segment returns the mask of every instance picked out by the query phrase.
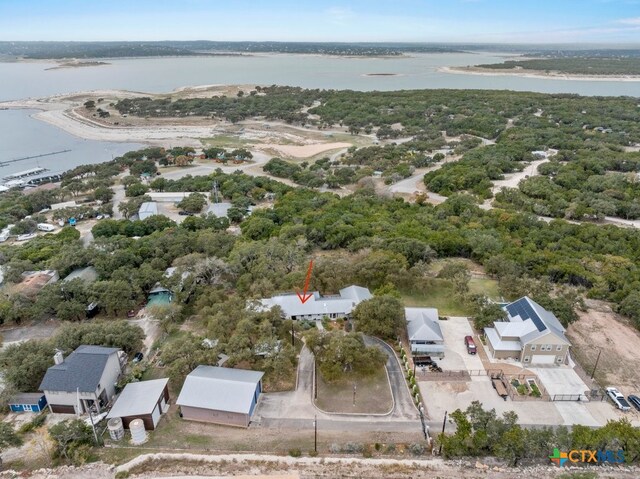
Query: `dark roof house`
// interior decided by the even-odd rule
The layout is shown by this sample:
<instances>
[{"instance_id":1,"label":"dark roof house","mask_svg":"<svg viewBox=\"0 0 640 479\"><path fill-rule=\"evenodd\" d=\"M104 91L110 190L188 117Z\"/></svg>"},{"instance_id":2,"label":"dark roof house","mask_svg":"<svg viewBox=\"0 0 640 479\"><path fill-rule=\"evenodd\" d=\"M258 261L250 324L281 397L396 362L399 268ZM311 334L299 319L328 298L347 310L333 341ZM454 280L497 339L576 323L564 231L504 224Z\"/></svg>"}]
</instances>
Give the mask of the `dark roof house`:
<instances>
[{"instance_id":1,"label":"dark roof house","mask_svg":"<svg viewBox=\"0 0 640 479\"><path fill-rule=\"evenodd\" d=\"M106 347L81 345L65 359L60 352L55 354L54 359L56 364L48 369L40 385L40 389L44 392L52 412L75 414L81 414L91 409L99 411L108 403L115 394L115 385L122 371L122 366L119 349Z\"/></svg>"}]
</instances>

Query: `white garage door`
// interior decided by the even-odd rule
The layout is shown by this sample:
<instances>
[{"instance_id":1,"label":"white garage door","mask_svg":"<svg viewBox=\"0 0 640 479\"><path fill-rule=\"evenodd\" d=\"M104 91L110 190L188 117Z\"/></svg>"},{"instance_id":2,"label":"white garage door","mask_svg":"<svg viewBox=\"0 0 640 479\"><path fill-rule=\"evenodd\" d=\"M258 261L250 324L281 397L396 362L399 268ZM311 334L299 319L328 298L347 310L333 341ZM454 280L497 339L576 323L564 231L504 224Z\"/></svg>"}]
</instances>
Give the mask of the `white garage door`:
<instances>
[{"instance_id":1,"label":"white garage door","mask_svg":"<svg viewBox=\"0 0 640 479\"><path fill-rule=\"evenodd\" d=\"M152 420L155 428L157 425L160 418L160 411L158 406L156 404L156 406L152 413Z\"/></svg>"},{"instance_id":2,"label":"white garage door","mask_svg":"<svg viewBox=\"0 0 640 479\"><path fill-rule=\"evenodd\" d=\"M533 355L532 357L531 364L554 364L555 362L556 356L554 355Z\"/></svg>"}]
</instances>

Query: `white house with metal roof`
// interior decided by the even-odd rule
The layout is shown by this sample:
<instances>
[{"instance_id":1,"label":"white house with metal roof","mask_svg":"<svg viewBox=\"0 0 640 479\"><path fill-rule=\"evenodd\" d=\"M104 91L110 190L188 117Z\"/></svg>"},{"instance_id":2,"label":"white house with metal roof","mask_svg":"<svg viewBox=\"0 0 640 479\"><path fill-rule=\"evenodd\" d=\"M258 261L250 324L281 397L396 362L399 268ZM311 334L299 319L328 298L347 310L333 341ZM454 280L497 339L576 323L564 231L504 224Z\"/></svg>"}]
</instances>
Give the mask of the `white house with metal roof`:
<instances>
[{"instance_id":1,"label":"white house with metal roof","mask_svg":"<svg viewBox=\"0 0 640 479\"><path fill-rule=\"evenodd\" d=\"M118 397L108 415L106 419L117 418L121 418L125 428L128 428L131 421L138 419L142 420L145 426L145 430L154 430L159 422L161 415L167 411L169 406L168 378L128 383Z\"/></svg>"},{"instance_id":2,"label":"white house with metal roof","mask_svg":"<svg viewBox=\"0 0 640 479\"><path fill-rule=\"evenodd\" d=\"M413 356L421 356L444 357L444 337L439 322L438 310L434 308L405 308L405 316L407 323L408 338L411 346L411 352Z\"/></svg>"},{"instance_id":3,"label":"white house with metal roof","mask_svg":"<svg viewBox=\"0 0 640 479\"><path fill-rule=\"evenodd\" d=\"M307 301L303 303L296 293L278 295L271 298L259 300L256 310L269 310L275 306L279 306L287 319L300 320L318 320L326 317L330 319L335 319L349 316L355 307L360 303L373 297L368 289L360 286L353 285L339 290L339 295L323 296L318 292L308 293L312 295Z\"/></svg>"},{"instance_id":4,"label":"white house with metal roof","mask_svg":"<svg viewBox=\"0 0 640 479\"><path fill-rule=\"evenodd\" d=\"M147 218L158 214L157 202L145 202L141 204L138 213L139 220L143 220Z\"/></svg>"},{"instance_id":5,"label":"white house with metal roof","mask_svg":"<svg viewBox=\"0 0 640 479\"><path fill-rule=\"evenodd\" d=\"M180 406L181 415L183 419L243 427L248 427L262 390L262 378L264 372L200 365L187 376L176 403Z\"/></svg>"},{"instance_id":6,"label":"white house with metal roof","mask_svg":"<svg viewBox=\"0 0 640 479\"><path fill-rule=\"evenodd\" d=\"M570 344L565 334L566 330L554 314L548 311L530 298L526 296L503 307L507 315L507 321L495 321L493 327L488 327L484 329L487 347L493 358L498 359L515 359L526 365L561 365L566 363Z\"/></svg>"}]
</instances>

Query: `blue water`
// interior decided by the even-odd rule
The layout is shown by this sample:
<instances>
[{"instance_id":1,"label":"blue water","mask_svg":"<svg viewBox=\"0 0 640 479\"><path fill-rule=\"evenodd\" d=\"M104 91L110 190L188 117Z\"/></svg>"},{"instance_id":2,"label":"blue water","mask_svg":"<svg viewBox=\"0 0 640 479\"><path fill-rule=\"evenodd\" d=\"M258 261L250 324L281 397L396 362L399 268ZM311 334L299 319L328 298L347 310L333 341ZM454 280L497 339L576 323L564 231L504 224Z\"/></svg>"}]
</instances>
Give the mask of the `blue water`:
<instances>
[{"instance_id":1,"label":"blue water","mask_svg":"<svg viewBox=\"0 0 640 479\"><path fill-rule=\"evenodd\" d=\"M95 141L80 139L46 123L37 120L29 116L37 112L30 110L0 110L0 163L27 156L32 156L57 151L72 150L66 153L12 163L0 167L0 178L12 173L37 167L43 167L48 169L52 172L61 172L81 164L91 164L105 162L128 151L142 147L134 143L115 143Z\"/></svg>"}]
</instances>

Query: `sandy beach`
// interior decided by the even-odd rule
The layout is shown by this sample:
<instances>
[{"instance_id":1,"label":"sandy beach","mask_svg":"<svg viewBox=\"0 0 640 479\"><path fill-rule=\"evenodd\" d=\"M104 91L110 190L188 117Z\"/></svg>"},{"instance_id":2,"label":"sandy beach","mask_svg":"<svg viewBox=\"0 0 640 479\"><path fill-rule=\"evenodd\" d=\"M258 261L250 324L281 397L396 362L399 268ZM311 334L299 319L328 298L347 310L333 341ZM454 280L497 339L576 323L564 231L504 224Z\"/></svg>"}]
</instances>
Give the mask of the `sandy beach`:
<instances>
[{"instance_id":1,"label":"sandy beach","mask_svg":"<svg viewBox=\"0 0 640 479\"><path fill-rule=\"evenodd\" d=\"M100 119L82 105L88 100L101 101L102 107L118 99L142 96L155 96L145 93L120 90L97 90L35 99L18 100L0 103L1 109L28 109L37 110L31 117L56 127L76 137L89 140L126 143L140 143L155 146L188 146L199 148L203 146L203 141L221 136L234 136L253 151L271 151L285 158L300 159L312 157L320 154L350 147L352 143L336 141L311 128L296 127L283 123L248 120L235 124L222 120L207 118L143 118L122 116L113 108L109 108L111 116L107 119ZM192 87L181 87L168 94L175 97L190 98L209 95L213 92L235 96L244 86L203 85Z\"/></svg>"},{"instance_id":2,"label":"sandy beach","mask_svg":"<svg viewBox=\"0 0 640 479\"><path fill-rule=\"evenodd\" d=\"M544 79L578 81L593 81L640 82L640 76L635 76L631 75L625 76L621 75L617 76L591 75L573 75L556 72L546 72L534 70L496 70L473 67L440 67L436 70L441 73L486 76L512 76L525 78Z\"/></svg>"}]
</instances>

